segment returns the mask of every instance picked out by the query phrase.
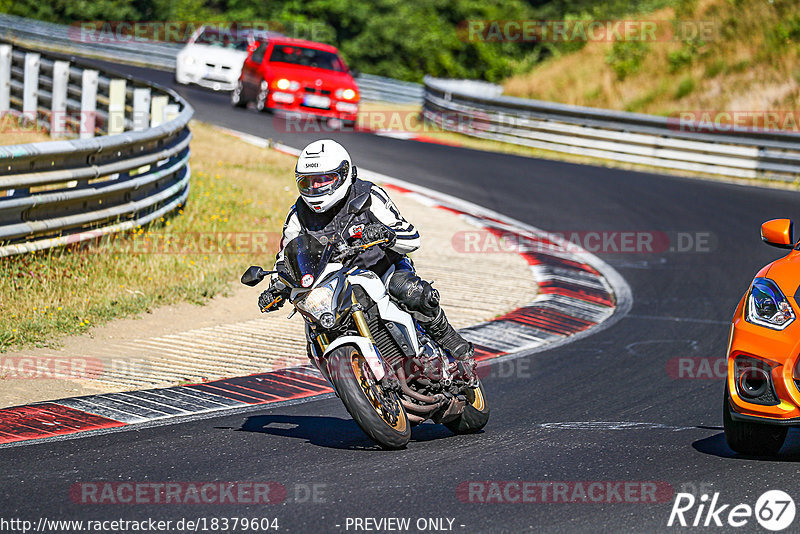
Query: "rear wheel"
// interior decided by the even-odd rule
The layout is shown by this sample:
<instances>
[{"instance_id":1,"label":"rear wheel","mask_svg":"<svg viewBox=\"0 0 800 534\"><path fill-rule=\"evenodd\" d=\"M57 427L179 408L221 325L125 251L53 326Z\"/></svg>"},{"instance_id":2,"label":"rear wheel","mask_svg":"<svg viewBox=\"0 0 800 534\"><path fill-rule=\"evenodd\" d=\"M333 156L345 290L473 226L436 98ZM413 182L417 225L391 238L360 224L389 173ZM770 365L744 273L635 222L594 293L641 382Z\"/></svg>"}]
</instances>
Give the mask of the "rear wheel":
<instances>
[{"instance_id":1,"label":"rear wheel","mask_svg":"<svg viewBox=\"0 0 800 534\"><path fill-rule=\"evenodd\" d=\"M490 415L490 411L482 383L479 381L477 386L469 389L464 392L468 402L460 416L455 420L445 423L446 427L456 434L466 434L478 432L487 424Z\"/></svg>"},{"instance_id":2,"label":"rear wheel","mask_svg":"<svg viewBox=\"0 0 800 534\"><path fill-rule=\"evenodd\" d=\"M727 443L731 449L738 453L755 456L771 456L776 455L784 443L787 433L787 427L783 426L755 423L734 420L730 413L730 397L727 380L725 386L723 409L723 418L725 438Z\"/></svg>"},{"instance_id":3,"label":"rear wheel","mask_svg":"<svg viewBox=\"0 0 800 534\"><path fill-rule=\"evenodd\" d=\"M363 355L354 346L343 346L334 350L328 358L328 367L332 381L346 409L367 435L384 449L397 449L404 448L410 439L411 429L406 413L395 393L385 391L374 377Z\"/></svg>"}]
</instances>

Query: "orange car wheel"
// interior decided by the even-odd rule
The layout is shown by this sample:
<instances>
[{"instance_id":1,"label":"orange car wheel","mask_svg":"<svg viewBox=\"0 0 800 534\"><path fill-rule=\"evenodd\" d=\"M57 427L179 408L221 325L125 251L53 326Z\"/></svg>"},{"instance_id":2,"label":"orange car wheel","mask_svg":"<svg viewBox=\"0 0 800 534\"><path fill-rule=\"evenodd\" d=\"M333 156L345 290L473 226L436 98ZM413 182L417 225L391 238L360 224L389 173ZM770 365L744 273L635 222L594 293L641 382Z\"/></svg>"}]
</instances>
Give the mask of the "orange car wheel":
<instances>
[{"instance_id":1,"label":"orange car wheel","mask_svg":"<svg viewBox=\"0 0 800 534\"><path fill-rule=\"evenodd\" d=\"M784 426L765 424L734 420L731 415L730 398L727 380L725 386L723 408L723 418L725 439L729 447L737 453L754 456L771 456L776 455L784 443L788 429Z\"/></svg>"}]
</instances>

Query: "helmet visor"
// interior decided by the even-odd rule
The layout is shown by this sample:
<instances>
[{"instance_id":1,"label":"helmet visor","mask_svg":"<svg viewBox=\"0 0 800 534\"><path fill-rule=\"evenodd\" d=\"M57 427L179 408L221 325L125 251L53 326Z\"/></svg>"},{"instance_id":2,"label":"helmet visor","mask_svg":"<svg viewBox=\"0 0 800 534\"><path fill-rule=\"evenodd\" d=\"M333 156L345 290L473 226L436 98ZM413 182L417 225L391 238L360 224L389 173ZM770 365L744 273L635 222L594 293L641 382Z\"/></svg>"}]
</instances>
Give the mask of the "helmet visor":
<instances>
[{"instance_id":1,"label":"helmet visor","mask_svg":"<svg viewBox=\"0 0 800 534\"><path fill-rule=\"evenodd\" d=\"M337 169L322 173L295 173L298 187L301 194L305 196L319 196L331 193L338 188L347 176L349 170L349 166L345 160Z\"/></svg>"}]
</instances>

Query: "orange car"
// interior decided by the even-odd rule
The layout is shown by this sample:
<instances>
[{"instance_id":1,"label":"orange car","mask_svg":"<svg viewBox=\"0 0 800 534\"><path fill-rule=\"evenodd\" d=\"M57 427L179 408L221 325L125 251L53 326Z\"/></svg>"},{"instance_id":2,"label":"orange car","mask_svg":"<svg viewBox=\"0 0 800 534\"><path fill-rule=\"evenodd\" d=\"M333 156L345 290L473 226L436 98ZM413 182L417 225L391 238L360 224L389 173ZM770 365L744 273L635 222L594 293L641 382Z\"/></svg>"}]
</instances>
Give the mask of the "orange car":
<instances>
[{"instance_id":1,"label":"orange car","mask_svg":"<svg viewBox=\"0 0 800 534\"><path fill-rule=\"evenodd\" d=\"M727 444L736 452L751 455L775 455L783 445L789 426L800 426L800 321L797 321L800 274L800 244L793 240L793 222L788 219L776 219L764 223L761 228L761 239L769 245L792 250L786 256L767 265L760 270L736 308L729 337L727 356L727 375L723 410L724 428Z\"/></svg>"}]
</instances>

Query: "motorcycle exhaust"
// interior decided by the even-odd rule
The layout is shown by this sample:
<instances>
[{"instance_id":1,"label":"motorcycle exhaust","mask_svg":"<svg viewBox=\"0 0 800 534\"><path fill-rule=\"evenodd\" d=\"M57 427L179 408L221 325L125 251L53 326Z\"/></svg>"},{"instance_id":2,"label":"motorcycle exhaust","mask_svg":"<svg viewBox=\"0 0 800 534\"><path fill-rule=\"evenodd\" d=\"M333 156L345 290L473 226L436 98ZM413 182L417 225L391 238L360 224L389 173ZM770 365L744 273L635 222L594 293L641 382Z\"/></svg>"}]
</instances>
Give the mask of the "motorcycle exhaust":
<instances>
[{"instance_id":1,"label":"motorcycle exhaust","mask_svg":"<svg viewBox=\"0 0 800 534\"><path fill-rule=\"evenodd\" d=\"M412 390L408 385L405 373L405 371L402 366L398 366L396 372L402 392L408 396L416 400L425 404L434 404L438 406L448 399L442 395L428 396Z\"/></svg>"}]
</instances>

